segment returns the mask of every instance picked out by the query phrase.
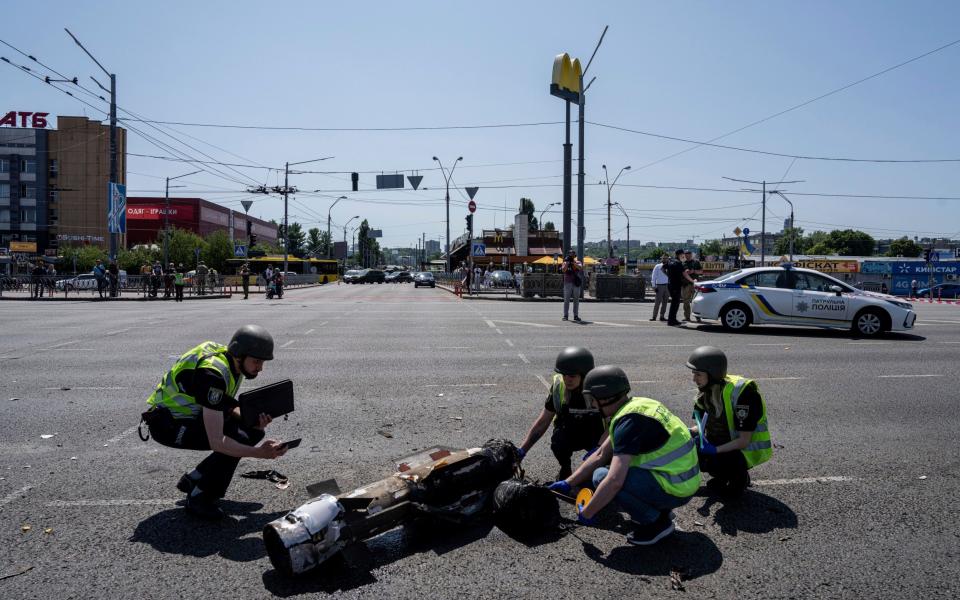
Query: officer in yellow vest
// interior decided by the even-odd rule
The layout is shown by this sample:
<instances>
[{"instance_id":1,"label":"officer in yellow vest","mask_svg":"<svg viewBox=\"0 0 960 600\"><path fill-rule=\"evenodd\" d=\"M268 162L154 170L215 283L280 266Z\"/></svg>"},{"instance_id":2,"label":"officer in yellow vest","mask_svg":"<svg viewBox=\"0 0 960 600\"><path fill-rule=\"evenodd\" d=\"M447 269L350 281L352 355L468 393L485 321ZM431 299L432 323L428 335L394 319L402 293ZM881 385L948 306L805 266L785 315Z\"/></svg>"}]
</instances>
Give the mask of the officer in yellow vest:
<instances>
[{"instance_id":1,"label":"officer in yellow vest","mask_svg":"<svg viewBox=\"0 0 960 600\"><path fill-rule=\"evenodd\" d=\"M177 449L214 450L194 470L183 475L176 487L187 495L186 507L189 512L206 519L220 519L224 514L217 505L226 492L241 457L273 459L283 455L287 449L280 442L267 439L260 444L265 435L264 429L272 421L268 415L261 413L258 426L249 429L241 424L237 393L244 378L254 379L263 368L264 362L273 359L273 339L264 327L256 325L246 325L237 330L227 346L209 340L184 353L166 375L147 401L151 408L143 415L151 435L161 444Z\"/></svg>"},{"instance_id":2,"label":"officer in yellow vest","mask_svg":"<svg viewBox=\"0 0 960 600\"><path fill-rule=\"evenodd\" d=\"M697 423L690 431L695 436L701 469L712 476L706 486L719 495L734 497L740 496L750 483L749 469L770 460L773 452L768 428L766 407L755 381L727 373L727 356L718 348L702 345L691 354L686 364L693 372L693 380L699 390L694 407L694 417Z\"/></svg>"},{"instance_id":3,"label":"officer in yellow vest","mask_svg":"<svg viewBox=\"0 0 960 600\"><path fill-rule=\"evenodd\" d=\"M536 444L553 422L554 428L551 440L551 449L560 465L557 480L566 479L572 472L571 458L574 452L580 450L592 451L597 448L604 432L603 422L599 413L584 397L581 389L583 378L594 366L594 357L588 349L580 347L568 347L558 354L555 363L555 372L550 390L540 414L531 426L519 450L522 458Z\"/></svg>"},{"instance_id":4,"label":"officer in yellow vest","mask_svg":"<svg viewBox=\"0 0 960 600\"><path fill-rule=\"evenodd\" d=\"M588 372L583 385L583 392L609 421L608 436L598 451L587 460L566 480L553 483L548 488L570 496L574 487L592 483L595 490L589 503L578 507L578 520L583 524L592 525L598 512L614 500L629 514L634 523L634 530L627 535L627 541L634 545L653 545L674 531L672 510L687 503L699 487L701 479L694 443L686 426L661 403L649 398L629 396L630 383L623 369L605 364Z\"/></svg>"}]
</instances>

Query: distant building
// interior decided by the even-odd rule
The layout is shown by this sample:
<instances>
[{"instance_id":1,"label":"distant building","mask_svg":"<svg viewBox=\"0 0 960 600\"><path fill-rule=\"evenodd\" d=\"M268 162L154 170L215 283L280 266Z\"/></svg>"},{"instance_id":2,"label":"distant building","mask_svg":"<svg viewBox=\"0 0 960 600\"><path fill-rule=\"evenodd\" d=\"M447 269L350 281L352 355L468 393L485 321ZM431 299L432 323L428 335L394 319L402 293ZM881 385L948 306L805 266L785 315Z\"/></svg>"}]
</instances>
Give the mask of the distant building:
<instances>
[{"instance_id":1,"label":"distant building","mask_svg":"<svg viewBox=\"0 0 960 600\"><path fill-rule=\"evenodd\" d=\"M441 252L441 246L439 240L426 240L425 247L426 251L428 255Z\"/></svg>"},{"instance_id":2,"label":"distant building","mask_svg":"<svg viewBox=\"0 0 960 600\"><path fill-rule=\"evenodd\" d=\"M201 198L171 198L169 215L166 215L166 206L164 197L127 197L127 246L158 243L159 235L163 231L166 217L171 228L183 229L204 237L216 231L223 231L236 242L246 241L250 234L257 236L257 243L277 244L277 226L270 222L248 216L243 212L232 210Z\"/></svg>"}]
</instances>

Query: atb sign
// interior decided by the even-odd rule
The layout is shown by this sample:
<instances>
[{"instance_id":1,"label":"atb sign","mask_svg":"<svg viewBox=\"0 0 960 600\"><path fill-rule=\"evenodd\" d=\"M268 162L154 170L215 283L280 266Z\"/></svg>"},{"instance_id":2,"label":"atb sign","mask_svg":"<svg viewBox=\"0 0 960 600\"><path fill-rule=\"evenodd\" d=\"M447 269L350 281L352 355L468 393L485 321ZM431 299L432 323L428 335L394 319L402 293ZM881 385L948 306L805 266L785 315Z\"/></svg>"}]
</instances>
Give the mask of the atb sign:
<instances>
[{"instance_id":1,"label":"atb sign","mask_svg":"<svg viewBox=\"0 0 960 600\"><path fill-rule=\"evenodd\" d=\"M247 258L247 246L243 245L236 245L234 250L234 254L236 258Z\"/></svg>"},{"instance_id":2,"label":"atb sign","mask_svg":"<svg viewBox=\"0 0 960 600\"><path fill-rule=\"evenodd\" d=\"M471 256L476 257L486 257L485 248L485 244L481 242L472 242L471 247Z\"/></svg>"}]
</instances>

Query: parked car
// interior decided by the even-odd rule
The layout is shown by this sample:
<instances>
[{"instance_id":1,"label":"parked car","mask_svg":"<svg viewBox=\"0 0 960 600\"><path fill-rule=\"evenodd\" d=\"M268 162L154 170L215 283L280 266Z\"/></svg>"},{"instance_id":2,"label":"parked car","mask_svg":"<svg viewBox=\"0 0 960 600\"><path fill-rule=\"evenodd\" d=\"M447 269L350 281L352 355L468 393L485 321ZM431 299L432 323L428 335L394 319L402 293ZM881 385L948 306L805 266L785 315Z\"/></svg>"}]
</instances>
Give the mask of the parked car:
<instances>
[{"instance_id":1,"label":"parked car","mask_svg":"<svg viewBox=\"0 0 960 600\"><path fill-rule=\"evenodd\" d=\"M415 288L423 286L428 286L435 289L436 283L432 272L418 272L414 277L414 282Z\"/></svg>"},{"instance_id":2,"label":"parked car","mask_svg":"<svg viewBox=\"0 0 960 600\"><path fill-rule=\"evenodd\" d=\"M343 276L342 279L344 283L355 283L357 278L360 276L361 272L360 270L351 269L346 271Z\"/></svg>"},{"instance_id":3,"label":"parked car","mask_svg":"<svg viewBox=\"0 0 960 600\"><path fill-rule=\"evenodd\" d=\"M89 289L93 290L97 289L97 282L93 273L83 274L70 278L60 280L56 282L56 289L63 291L84 290Z\"/></svg>"},{"instance_id":4,"label":"parked car","mask_svg":"<svg viewBox=\"0 0 960 600\"><path fill-rule=\"evenodd\" d=\"M385 279L385 283L406 283L413 282L414 279L412 274L407 271L395 271L386 274Z\"/></svg>"},{"instance_id":5,"label":"parked car","mask_svg":"<svg viewBox=\"0 0 960 600\"><path fill-rule=\"evenodd\" d=\"M917 291L917 296L921 298L929 297L933 298L954 299L960 297L960 284L956 283L945 283L935 285L931 288L922 288Z\"/></svg>"},{"instance_id":6,"label":"parked car","mask_svg":"<svg viewBox=\"0 0 960 600\"><path fill-rule=\"evenodd\" d=\"M491 272L491 281L493 287L514 287L514 280L513 276L509 271L503 270L499 270Z\"/></svg>"},{"instance_id":7,"label":"parked car","mask_svg":"<svg viewBox=\"0 0 960 600\"><path fill-rule=\"evenodd\" d=\"M385 275L383 271L376 269L362 269L348 282L356 284L371 283L376 283L380 284L384 283Z\"/></svg>"}]
</instances>

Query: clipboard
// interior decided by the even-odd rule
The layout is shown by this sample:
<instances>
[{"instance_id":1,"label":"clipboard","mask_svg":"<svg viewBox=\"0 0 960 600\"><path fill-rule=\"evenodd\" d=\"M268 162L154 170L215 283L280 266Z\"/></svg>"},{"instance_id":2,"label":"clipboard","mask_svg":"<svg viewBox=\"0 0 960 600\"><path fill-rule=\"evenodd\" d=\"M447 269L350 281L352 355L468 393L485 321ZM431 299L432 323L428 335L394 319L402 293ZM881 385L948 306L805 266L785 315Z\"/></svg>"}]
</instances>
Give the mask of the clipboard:
<instances>
[{"instance_id":1,"label":"clipboard","mask_svg":"<svg viewBox=\"0 0 960 600\"><path fill-rule=\"evenodd\" d=\"M294 399L293 384L291 380L287 379L258 388L240 394L238 398L242 422L245 427L253 427L259 425L259 413L265 413L274 418L287 414L294 411Z\"/></svg>"}]
</instances>

